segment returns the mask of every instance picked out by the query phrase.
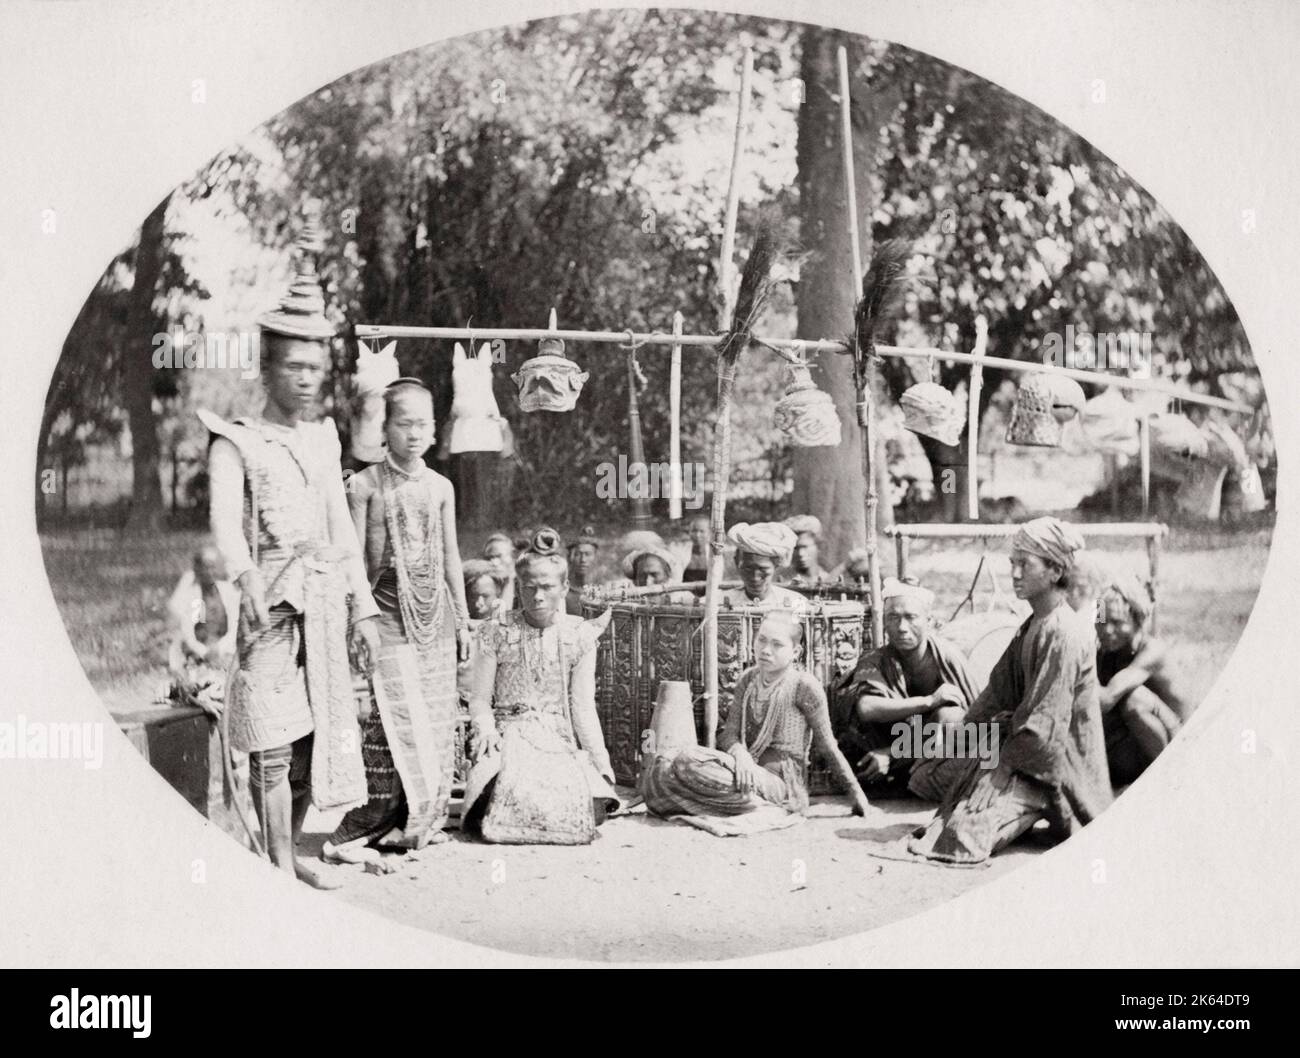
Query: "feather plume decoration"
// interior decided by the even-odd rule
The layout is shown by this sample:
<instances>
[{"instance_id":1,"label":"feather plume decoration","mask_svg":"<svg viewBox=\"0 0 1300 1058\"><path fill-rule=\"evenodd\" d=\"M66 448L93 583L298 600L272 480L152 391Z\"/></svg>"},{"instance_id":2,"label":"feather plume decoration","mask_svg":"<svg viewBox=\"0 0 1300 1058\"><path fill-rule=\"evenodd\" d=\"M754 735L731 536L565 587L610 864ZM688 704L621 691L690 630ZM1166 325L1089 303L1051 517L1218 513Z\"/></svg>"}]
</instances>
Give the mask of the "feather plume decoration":
<instances>
[{"instance_id":1,"label":"feather plume decoration","mask_svg":"<svg viewBox=\"0 0 1300 1058\"><path fill-rule=\"evenodd\" d=\"M767 301L775 284L773 271L781 255L774 217L764 217L760 223L742 273L730 327L719 350L720 357L736 358L749 344L753 329L766 306Z\"/></svg>"},{"instance_id":2,"label":"feather plume decoration","mask_svg":"<svg viewBox=\"0 0 1300 1058\"><path fill-rule=\"evenodd\" d=\"M912 245L904 239L890 239L876 246L868 269L863 278L862 296L858 303L855 316L855 342L859 356L871 355L877 330L883 322L896 315L901 309L910 280L907 271L907 263L913 252Z\"/></svg>"}]
</instances>

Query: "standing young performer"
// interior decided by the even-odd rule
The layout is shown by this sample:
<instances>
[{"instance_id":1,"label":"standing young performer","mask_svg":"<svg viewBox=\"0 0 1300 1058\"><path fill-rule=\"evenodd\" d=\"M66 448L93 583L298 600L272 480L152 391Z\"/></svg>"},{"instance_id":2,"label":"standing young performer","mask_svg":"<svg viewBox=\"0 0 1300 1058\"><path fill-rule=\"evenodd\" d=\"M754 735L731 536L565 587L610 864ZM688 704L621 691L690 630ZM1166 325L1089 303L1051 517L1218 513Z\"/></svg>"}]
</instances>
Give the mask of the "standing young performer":
<instances>
[{"instance_id":1,"label":"standing young performer","mask_svg":"<svg viewBox=\"0 0 1300 1058\"><path fill-rule=\"evenodd\" d=\"M456 663L469 655L469 638L463 580L456 537L454 493L449 481L424 464L423 457L434 436L433 394L416 379L402 378L385 390L385 460L354 475L348 484L348 502L365 557L366 568L379 611L380 648L374 682L375 711L362 723L368 802L348 812L324 847L323 856L330 861L356 862L377 857L371 845L414 849L443 839L454 772L457 717Z\"/></svg>"}]
</instances>

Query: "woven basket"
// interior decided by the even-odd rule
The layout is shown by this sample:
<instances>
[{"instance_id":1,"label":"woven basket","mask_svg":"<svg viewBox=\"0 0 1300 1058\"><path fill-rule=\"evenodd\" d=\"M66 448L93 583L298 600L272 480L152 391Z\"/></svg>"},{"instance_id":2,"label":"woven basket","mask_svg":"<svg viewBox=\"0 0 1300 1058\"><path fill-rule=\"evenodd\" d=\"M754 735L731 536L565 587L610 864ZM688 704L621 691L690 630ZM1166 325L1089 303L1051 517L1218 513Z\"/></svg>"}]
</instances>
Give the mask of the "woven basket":
<instances>
[{"instance_id":1,"label":"woven basket","mask_svg":"<svg viewBox=\"0 0 1300 1058\"><path fill-rule=\"evenodd\" d=\"M1007 443L1027 446L1060 447L1062 425L1052 413L1052 390L1045 375L1033 374L1023 380L1018 388L1016 399L1006 437Z\"/></svg>"}]
</instances>

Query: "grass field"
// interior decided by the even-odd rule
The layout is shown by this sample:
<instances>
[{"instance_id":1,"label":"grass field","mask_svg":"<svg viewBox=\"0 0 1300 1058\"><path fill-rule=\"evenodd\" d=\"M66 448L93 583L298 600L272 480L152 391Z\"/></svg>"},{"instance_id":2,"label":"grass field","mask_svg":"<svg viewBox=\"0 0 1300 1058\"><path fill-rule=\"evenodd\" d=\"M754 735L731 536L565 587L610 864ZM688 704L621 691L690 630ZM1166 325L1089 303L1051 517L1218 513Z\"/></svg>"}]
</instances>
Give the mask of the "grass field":
<instances>
[{"instance_id":1,"label":"grass field","mask_svg":"<svg viewBox=\"0 0 1300 1058\"><path fill-rule=\"evenodd\" d=\"M128 538L110 529L43 533L42 542L49 581L73 646L92 684L112 712L145 705L165 676L167 598L204 535L197 532L172 532L145 539ZM1267 558L1270 530L1196 531L1174 529L1165 545L1160 568L1160 633L1172 642L1189 698L1202 698L1234 648L1251 610ZM978 544L914 544L911 569L940 595L936 612L946 619L968 591L980 555ZM1140 545L1106 541L1101 545L1120 562L1145 572L1145 554ZM1011 595L1004 545L990 544L987 564L1007 596ZM993 601L991 577L985 574L975 593L976 607L983 610ZM885 570L892 573L892 556L886 548Z\"/></svg>"}]
</instances>

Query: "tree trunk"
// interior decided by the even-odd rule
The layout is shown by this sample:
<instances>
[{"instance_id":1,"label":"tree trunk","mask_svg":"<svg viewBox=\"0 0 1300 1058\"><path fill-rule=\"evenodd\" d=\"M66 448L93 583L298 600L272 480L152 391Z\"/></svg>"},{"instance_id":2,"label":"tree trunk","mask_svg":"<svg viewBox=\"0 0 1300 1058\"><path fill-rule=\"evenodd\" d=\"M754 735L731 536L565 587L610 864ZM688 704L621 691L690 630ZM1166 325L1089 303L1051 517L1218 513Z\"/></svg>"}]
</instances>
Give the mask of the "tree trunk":
<instances>
[{"instance_id":1,"label":"tree trunk","mask_svg":"<svg viewBox=\"0 0 1300 1058\"><path fill-rule=\"evenodd\" d=\"M805 92L798 119L797 162L802 246L813 255L803 265L796 298L798 335L810 338L850 335L855 305L860 292L854 286L840 138L836 51L840 43L848 45L852 69L856 40L818 26L806 26L801 37L801 75ZM792 498L795 512L815 514L824 526L823 551L841 560L849 549L865 544L864 482L861 431L857 424L852 360L847 356L826 353L817 358L816 382L832 395L844 431L839 448L794 448L794 486ZM853 117L855 177L864 255L869 257L875 129L867 129L871 112L855 104ZM879 525L891 524L884 451L877 432L872 464L878 468ZM877 378L872 387L878 401L885 396Z\"/></svg>"},{"instance_id":2,"label":"tree trunk","mask_svg":"<svg viewBox=\"0 0 1300 1058\"><path fill-rule=\"evenodd\" d=\"M165 519L159 473L160 448L153 405L153 353L152 336L156 327L153 303L165 253L165 217L170 195L160 202L144 221L135 255L134 279L128 314L127 348L123 363L123 395L131 434L133 475L131 510L126 525L126 532L148 532L158 529Z\"/></svg>"}]
</instances>

